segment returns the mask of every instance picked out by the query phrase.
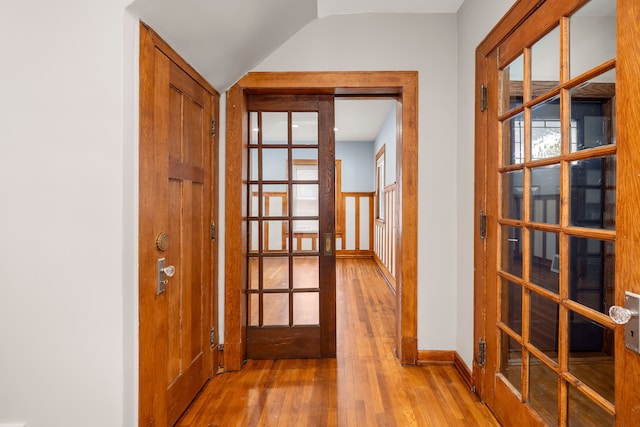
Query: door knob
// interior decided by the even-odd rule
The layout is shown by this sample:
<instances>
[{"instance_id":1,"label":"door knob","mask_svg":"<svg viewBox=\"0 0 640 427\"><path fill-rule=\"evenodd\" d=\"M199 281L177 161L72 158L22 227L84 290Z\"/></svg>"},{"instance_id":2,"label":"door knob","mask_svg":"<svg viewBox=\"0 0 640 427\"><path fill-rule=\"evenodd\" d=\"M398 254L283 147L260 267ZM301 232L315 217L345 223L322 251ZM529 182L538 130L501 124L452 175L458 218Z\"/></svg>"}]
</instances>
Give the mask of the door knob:
<instances>
[{"instance_id":1,"label":"door knob","mask_svg":"<svg viewBox=\"0 0 640 427\"><path fill-rule=\"evenodd\" d=\"M173 277L175 273L175 267L172 265L162 268L162 272L168 277Z\"/></svg>"},{"instance_id":2,"label":"door knob","mask_svg":"<svg viewBox=\"0 0 640 427\"><path fill-rule=\"evenodd\" d=\"M609 311L609 315L613 321L617 324L624 325L628 323L634 316L638 316L638 312L630 309L614 305L610 307Z\"/></svg>"},{"instance_id":3,"label":"door knob","mask_svg":"<svg viewBox=\"0 0 640 427\"><path fill-rule=\"evenodd\" d=\"M157 290L156 294L159 295L164 292L165 292L168 281L167 277L171 277L174 276L176 270L173 265L165 266L165 257L157 259Z\"/></svg>"}]
</instances>

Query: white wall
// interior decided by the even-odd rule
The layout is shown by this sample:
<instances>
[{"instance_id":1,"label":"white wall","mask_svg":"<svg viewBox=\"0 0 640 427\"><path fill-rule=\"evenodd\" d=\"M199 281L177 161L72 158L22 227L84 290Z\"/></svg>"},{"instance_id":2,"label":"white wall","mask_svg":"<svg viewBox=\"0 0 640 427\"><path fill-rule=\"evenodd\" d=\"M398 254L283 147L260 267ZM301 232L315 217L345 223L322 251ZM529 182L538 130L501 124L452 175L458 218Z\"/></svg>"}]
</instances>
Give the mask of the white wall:
<instances>
[{"instance_id":1,"label":"white wall","mask_svg":"<svg viewBox=\"0 0 640 427\"><path fill-rule=\"evenodd\" d=\"M375 158L374 145L372 141L359 142L351 141L347 142L341 141L336 141L335 146L335 154L336 160L342 160L342 192L373 192L375 184Z\"/></svg>"},{"instance_id":2,"label":"white wall","mask_svg":"<svg viewBox=\"0 0 640 427\"><path fill-rule=\"evenodd\" d=\"M474 343L473 330L473 249L474 242L473 221L478 213L474 206L474 104L477 91L475 83L475 49L493 27L513 4L513 0L466 0L457 13L458 37L458 86L456 188L457 192L457 212L456 233L457 237L455 267L457 274L457 310L456 349L468 366L472 364Z\"/></svg>"},{"instance_id":3,"label":"white wall","mask_svg":"<svg viewBox=\"0 0 640 427\"><path fill-rule=\"evenodd\" d=\"M131 262L125 267L123 251L135 246L132 236L125 236L125 229L133 229L122 214L127 208L123 190L132 174L125 174L125 131L130 139L130 115L125 125L123 65L125 24L124 0L34 2L18 0L5 0L0 15L0 37L3 41L3 64L0 75L3 85L0 113L1 145L0 168L0 237L0 422L26 422L29 427L134 425L129 418L136 401L123 403L134 395L131 372L124 374L134 364L132 342L135 333L128 323L134 317L123 296L131 303ZM129 390L125 396L125 381Z\"/></svg>"},{"instance_id":4,"label":"white wall","mask_svg":"<svg viewBox=\"0 0 640 427\"><path fill-rule=\"evenodd\" d=\"M456 14L429 15L417 14L362 15L343 15L324 18L312 22L284 44L255 69L259 71L417 70L419 74L419 172L418 299L418 349L456 349L456 343L456 258L456 223L454 214L457 210L456 186L457 95Z\"/></svg>"}]
</instances>

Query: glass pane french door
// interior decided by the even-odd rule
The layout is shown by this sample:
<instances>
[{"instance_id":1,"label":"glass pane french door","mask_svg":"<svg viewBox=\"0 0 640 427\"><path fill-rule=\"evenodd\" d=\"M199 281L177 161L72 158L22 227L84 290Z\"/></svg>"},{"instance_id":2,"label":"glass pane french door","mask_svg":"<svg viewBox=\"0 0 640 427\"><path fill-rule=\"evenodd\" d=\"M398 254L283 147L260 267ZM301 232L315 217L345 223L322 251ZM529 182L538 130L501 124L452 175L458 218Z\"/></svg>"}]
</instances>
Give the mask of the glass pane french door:
<instances>
[{"instance_id":1,"label":"glass pane french door","mask_svg":"<svg viewBox=\"0 0 640 427\"><path fill-rule=\"evenodd\" d=\"M249 99L249 146L247 150L248 177L247 182L247 272L247 357L251 359L268 358L329 357L335 355L335 252L333 247L334 223L334 192L333 101L331 97L310 97L254 96Z\"/></svg>"},{"instance_id":2,"label":"glass pane french door","mask_svg":"<svg viewBox=\"0 0 640 427\"><path fill-rule=\"evenodd\" d=\"M495 279L496 317L495 394L510 394L526 406L531 419L552 426L614 426L616 409L615 382L614 324L607 314L614 301L615 290L616 224L616 2L611 0L592 0L587 2L565 2L576 4L566 10L543 36L514 53L506 43L502 53L510 56L498 68L498 144L496 169L499 191L495 246L498 255Z\"/></svg>"}]
</instances>

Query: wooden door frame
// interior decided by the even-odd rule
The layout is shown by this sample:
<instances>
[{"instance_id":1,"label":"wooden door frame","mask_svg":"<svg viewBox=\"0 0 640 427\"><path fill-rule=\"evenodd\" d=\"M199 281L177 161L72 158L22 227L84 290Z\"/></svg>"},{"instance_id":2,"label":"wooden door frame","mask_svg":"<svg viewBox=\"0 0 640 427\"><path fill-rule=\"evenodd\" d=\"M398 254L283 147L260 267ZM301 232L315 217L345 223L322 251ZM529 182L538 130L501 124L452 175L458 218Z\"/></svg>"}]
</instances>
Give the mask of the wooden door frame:
<instances>
[{"instance_id":1,"label":"wooden door frame","mask_svg":"<svg viewBox=\"0 0 640 427\"><path fill-rule=\"evenodd\" d=\"M167 425L167 408L166 375L159 375L153 367L167 365L167 352L158 350L156 343L158 335L167 333L166 326L158 325L162 316L166 315L166 305L158 304L158 299L165 296L156 296L157 278L157 268L156 259L163 256L163 252L157 249L155 242L158 231L164 231L167 212L162 221L158 220L153 198L161 189L163 184L153 174L139 176L139 234L138 238L139 316L138 340L139 344L138 367L138 424L146 426L155 421L156 425ZM155 97L155 89L158 71L154 52L158 50L184 71L212 96L211 107L213 119L218 120L219 112L219 93L165 41L151 28L140 21L139 72L140 89L139 110L139 155L140 171L151 171L157 163L157 151L153 148L159 139L168 138L166 129L157 130L156 112L164 108ZM212 317L206 321L218 331L218 244L216 240L211 243L210 269L211 293L209 313ZM211 165L211 217L205 221L217 222L219 187L218 180L218 136L212 138ZM218 364L218 352L214 351L220 339L216 334L211 350L205 356L205 367L211 378L216 372ZM209 340L210 332L203 329L203 339ZM154 226L141 227L150 223Z\"/></svg>"},{"instance_id":2,"label":"wooden door frame","mask_svg":"<svg viewBox=\"0 0 640 427\"><path fill-rule=\"evenodd\" d=\"M228 370L240 370L246 357L246 300L244 292L247 277L246 264L246 225L243 219L247 213L245 179L248 167L245 152L248 142L248 122L247 95L252 93L271 94L327 94L331 95L393 97L398 100L397 117L402 126L397 126L397 179L399 203L398 230L396 243L397 262L397 324L396 349L399 360L404 364L415 364L417 357L417 274L418 166L418 74L414 71L385 72L256 72L247 74L227 92L226 134L225 259L225 328L224 367Z\"/></svg>"}]
</instances>

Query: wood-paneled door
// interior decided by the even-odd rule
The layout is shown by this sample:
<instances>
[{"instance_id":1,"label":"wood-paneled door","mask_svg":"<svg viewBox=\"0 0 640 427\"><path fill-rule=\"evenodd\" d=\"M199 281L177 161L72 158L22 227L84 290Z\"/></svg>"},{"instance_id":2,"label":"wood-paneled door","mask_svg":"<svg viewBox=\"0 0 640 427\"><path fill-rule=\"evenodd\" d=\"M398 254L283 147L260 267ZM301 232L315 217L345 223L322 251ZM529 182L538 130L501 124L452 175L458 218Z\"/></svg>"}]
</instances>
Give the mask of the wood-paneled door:
<instances>
[{"instance_id":1,"label":"wood-paneled door","mask_svg":"<svg viewBox=\"0 0 640 427\"><path fill-rule=\"evenodd\" d=\"M211 229L217 214L216 153L217 139L212 133L212 123L218 112L218 94L151 29L141 24L140 31L140 136L139 243L139 426L166 426L174 424L213 373L217 363L215 328L217 318L216 293L216 273L217 243Z\"/></svg>"},{"instance_id":2,"label":"wood-paneled door","mask_svg":"<svg viewBox=\"0 0 640 427\"><path fill-rule=\"evenodd\" d=\"M608 314L611 305L625 306L625 291L640 292L640 228L638 222L640 190L638 183L640 131L637 74L640 70L640 3L632 0L583 0L518 1L477 50L477 78L480 95L476 107L476 206L478 210L476 256L476 338L486 343L486 353L479 344L474 365L476 389L504 425L601 426L634 425L640 413L637 398L640 385L640 355L624 347L624 327L616 324Z\"/></svg>"},{"instance_id":3,"label":"wood-paneled door","mask_svg":"<svg viewBox=\"0 0 640 427\"><path fill-rule=\"evenodd\" d=\"M334 357L336 350L335 277L335 188L334 109L332 96L265 96L253 95L248 98L249 121L248 172L247 180L248 214L246 219L247 239L248 285L246 291L247 303L247 359L301 358L308 357Z\"/></svg>"}]
</instances>

